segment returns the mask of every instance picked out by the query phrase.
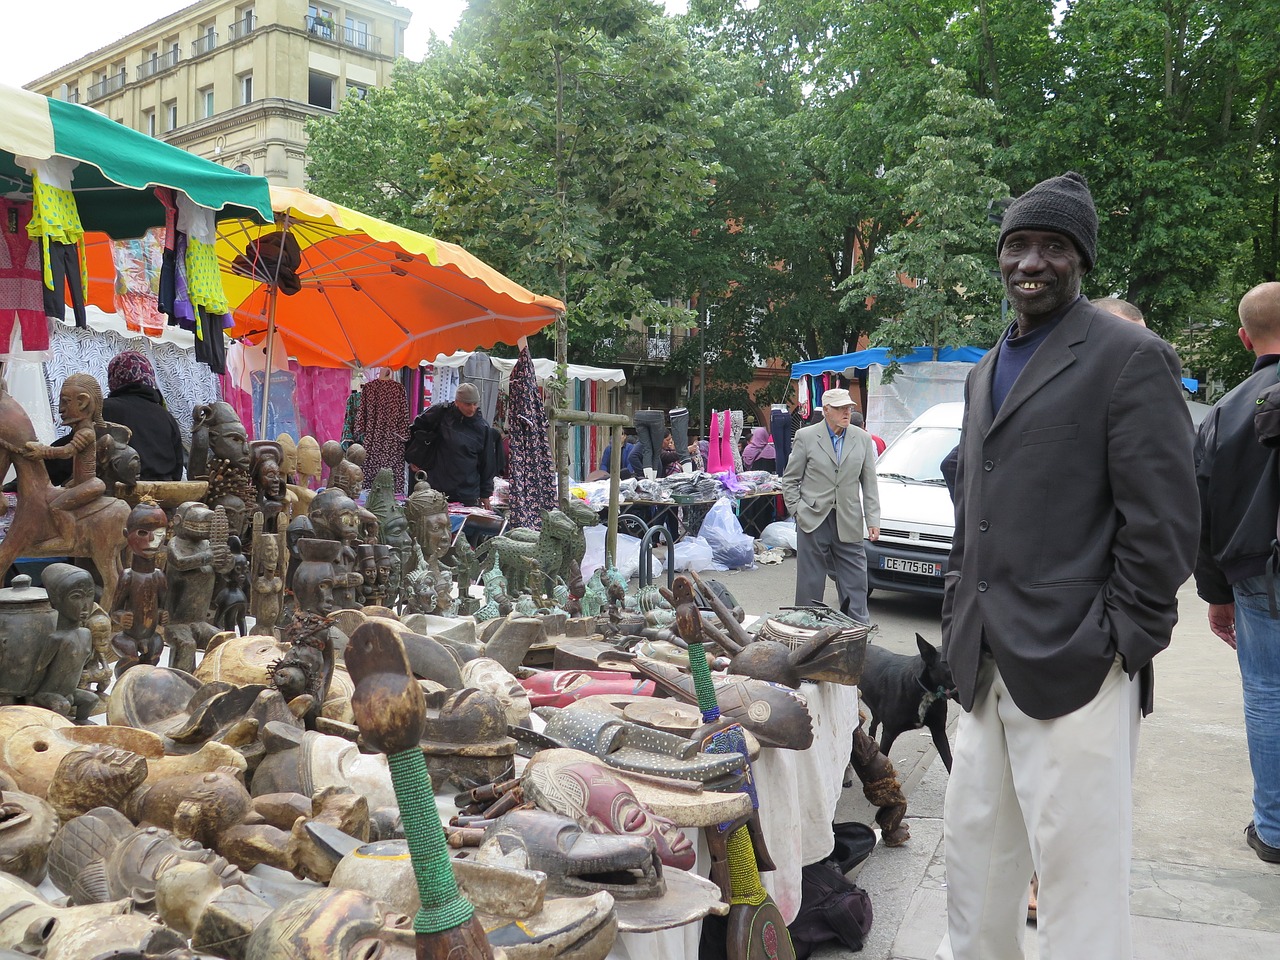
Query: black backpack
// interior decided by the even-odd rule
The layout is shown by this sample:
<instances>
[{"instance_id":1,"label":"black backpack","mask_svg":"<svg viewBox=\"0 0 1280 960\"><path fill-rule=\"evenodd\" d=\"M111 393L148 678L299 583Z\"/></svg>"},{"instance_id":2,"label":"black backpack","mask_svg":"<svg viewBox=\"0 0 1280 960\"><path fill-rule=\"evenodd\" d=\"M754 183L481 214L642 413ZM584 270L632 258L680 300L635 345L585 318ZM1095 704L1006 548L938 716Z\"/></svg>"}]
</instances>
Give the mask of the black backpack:
<instances>
[{"instance_id":1,"label":"black backpack","mask_svg":"<svg viewBox=\"0 0 1280 960\"><path fill-rule=\"evenodd\" d=\"M802 868L802 905L794 921L788 926L797 960L804 960L810 956L815 946L836 939L852 952L861 950L873 919L871 900L867 892L846 878L835 863L825 860Z\"/></svg>"}]
</instances>

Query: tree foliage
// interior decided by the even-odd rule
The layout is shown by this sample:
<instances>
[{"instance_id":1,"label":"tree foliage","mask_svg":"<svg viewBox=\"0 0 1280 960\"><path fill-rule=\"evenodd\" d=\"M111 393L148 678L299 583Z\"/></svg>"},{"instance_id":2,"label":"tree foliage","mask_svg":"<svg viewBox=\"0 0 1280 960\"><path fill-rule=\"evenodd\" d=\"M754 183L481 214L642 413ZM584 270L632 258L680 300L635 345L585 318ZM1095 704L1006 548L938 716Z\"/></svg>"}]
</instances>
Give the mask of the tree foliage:
<instances>
[{"instance_id":1,"label":"tree foliage","mask_svg":"<svg viewBox=\"0 0 1280 960\"><path fill-rule=\"evenodd\" d=\"M863 335L897 348L984 340L998 324L993 239L984 206L1001 182L1015 195L1071 168L1088 177L1100 214L1099 258L1084 287L1089 296L1118 295L1137 303L1197 375L1238 376L1235 305L1246 290L1280 272L1280 0L976 0L690 0L687 16L667 19L647 0L473 0L451 42L434 46L421 64L399 64L393 84L313 125L311 175L317 192L463 244L521 282L569 302L576 355L601 356L613 325L630 318L656 324L691 319L662 300L696 296L709 364L725 382L745 382L751 367L773 356L788 362L855 349ZM691 341L678 362L694 367L701 359ZM930 282L912 290L900 277L925 277Z\"/></svg>"},{"instance_id":2,"label":"tree foliage","mask_svg":"<svg viewBox=\"0 0 1280 960\"><path fill-rule=\"evenodd\" d=\"M963 75L951 68L937 67L937 85L928 93L929 113L920 121L913 151L900 166L887 171L884 178L889 189L901 195L902 227L886 239L884 249L870 266L850 277L841 288L848 291L841 306L850 313L866 312L883 320L875 326L874 345L890 347L891 356L903 356L922 344L937 351L946 347L993 344L999 332L999 286L990 271L990 253L998 231L988 216L994 204L1008 193L1006 185L986 174L994 151L989 135L998 116L991 102L966 92Z\"/></svg>"}]
</instances>

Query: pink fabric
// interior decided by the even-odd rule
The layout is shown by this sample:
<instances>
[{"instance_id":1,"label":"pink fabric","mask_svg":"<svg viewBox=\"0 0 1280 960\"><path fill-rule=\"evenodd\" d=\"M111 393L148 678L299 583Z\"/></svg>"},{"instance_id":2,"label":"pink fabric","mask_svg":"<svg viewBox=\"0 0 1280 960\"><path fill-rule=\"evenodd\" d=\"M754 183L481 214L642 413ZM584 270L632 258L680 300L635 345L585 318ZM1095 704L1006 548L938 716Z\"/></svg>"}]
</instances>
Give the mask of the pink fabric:
<instances>
[{"instance_id":1,"label":"pink fabric","mask_svg":"<svg viewBox=\"0 0 1280 960\"><path fill-rule=\"evenodd\" d=\"M230 405L239 417L247 432L248 439L252 440L256 438L255 432L256 426L253 420L252 400L251 395L240 389L231 375L224 373L218 376L222 398Z\"/></svg>"},{"instance_id":2,"label":"pink fabric","mask_svg":"<svg viewBox=\"0 0 1280 960\"><path fill-rule=\"evenodd\" d=\"M731 412L727 411L713 411L711 420L706 470L710 473L735 473L735 465L731 445L734 441Z\"/></svg>"},{"instance_id":3,"label":"pink fabric","mask_svg":"<svg viewBox=\"0 0 1280 960\"><path fill-rule=\"evenodd\" d=\"M350 369L342 368L338 369L300 366L295 360L290 360L290 369L294 372L297 384L296 399L300 430L323 444L327 440L341 438L347 398L350 391L351 377Z\"/></svg>"}]
</instances>

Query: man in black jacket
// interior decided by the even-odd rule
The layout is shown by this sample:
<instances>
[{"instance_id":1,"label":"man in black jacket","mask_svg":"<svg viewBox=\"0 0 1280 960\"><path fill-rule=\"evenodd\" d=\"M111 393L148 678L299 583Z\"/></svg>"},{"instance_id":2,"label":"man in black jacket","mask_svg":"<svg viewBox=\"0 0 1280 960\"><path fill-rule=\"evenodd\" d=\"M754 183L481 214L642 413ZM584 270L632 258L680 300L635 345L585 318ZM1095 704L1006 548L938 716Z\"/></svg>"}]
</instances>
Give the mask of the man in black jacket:
<instances>
[{"instance_id":1,"label":"man in black jacket","mask_svg":"<svg viewBox=\"0 0 1280 960\"><path fill-rule=\"evenodd\" d=\"M1198 594L1209 603L1208 617L1211 630L1237 652L1242 677L1246 734L1254 779L1253 820L1245 829L1246 841L1263 861L1280 864L1280 618L1277 614L1277 586L1274 561L1280 494L1277 484L1280 450L1260 444L1254 431L1254 415L1261 392L1276 383L1280 356L1280 283L1270 282L1252 288L1239 303L1240 340L1257 357L1252 375L1220 400L1200 427L1196 449L1197 478L1200 494L1202 522L1201 539L1195 573Z\"/></svg>"},{"instance_id":2,"label":"man in black jacket","mask_svg":"<svg viewBox=\"0 0 1280 960\"><path fill-rule=\"evenodd\" d=\"M411 427L411 439L406 449L412 468L425 470L431 486L444 493L450 502L489 508L496 473L489 424L479 411L480 393L474 384L464 383L459 386L453 402L433 405L416 418Z\"/></svg>"}]
</instances>

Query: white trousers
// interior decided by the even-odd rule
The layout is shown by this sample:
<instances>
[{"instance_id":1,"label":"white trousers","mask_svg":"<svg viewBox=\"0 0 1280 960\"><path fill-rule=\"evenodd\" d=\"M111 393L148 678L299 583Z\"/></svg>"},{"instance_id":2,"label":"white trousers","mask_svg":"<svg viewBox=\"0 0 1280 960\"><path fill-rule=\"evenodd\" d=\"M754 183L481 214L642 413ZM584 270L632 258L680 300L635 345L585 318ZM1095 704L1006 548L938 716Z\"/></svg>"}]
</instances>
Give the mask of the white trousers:
<instances>
[{"instance_id":1,"label":"white trousers","mask_svg":"<svg viewBox=\"0 0 1280 960\"><path fill-rule=\"evenodd\" d=\"M1140 709L1137 681L1131 681L1117 660L1094 699L1073 713L1049 721L1031 719L1016 706L991 657L984 657L979 693L973 711L960 716L944 812L944 832L948 902L948 933L937 951L937 960L1022 960L1030 877L1039 874L1037 934L1040 960L1132 960L1129 897L1132 826L1132 773L1136 755Z\"/></svg>"}]
</instances>

